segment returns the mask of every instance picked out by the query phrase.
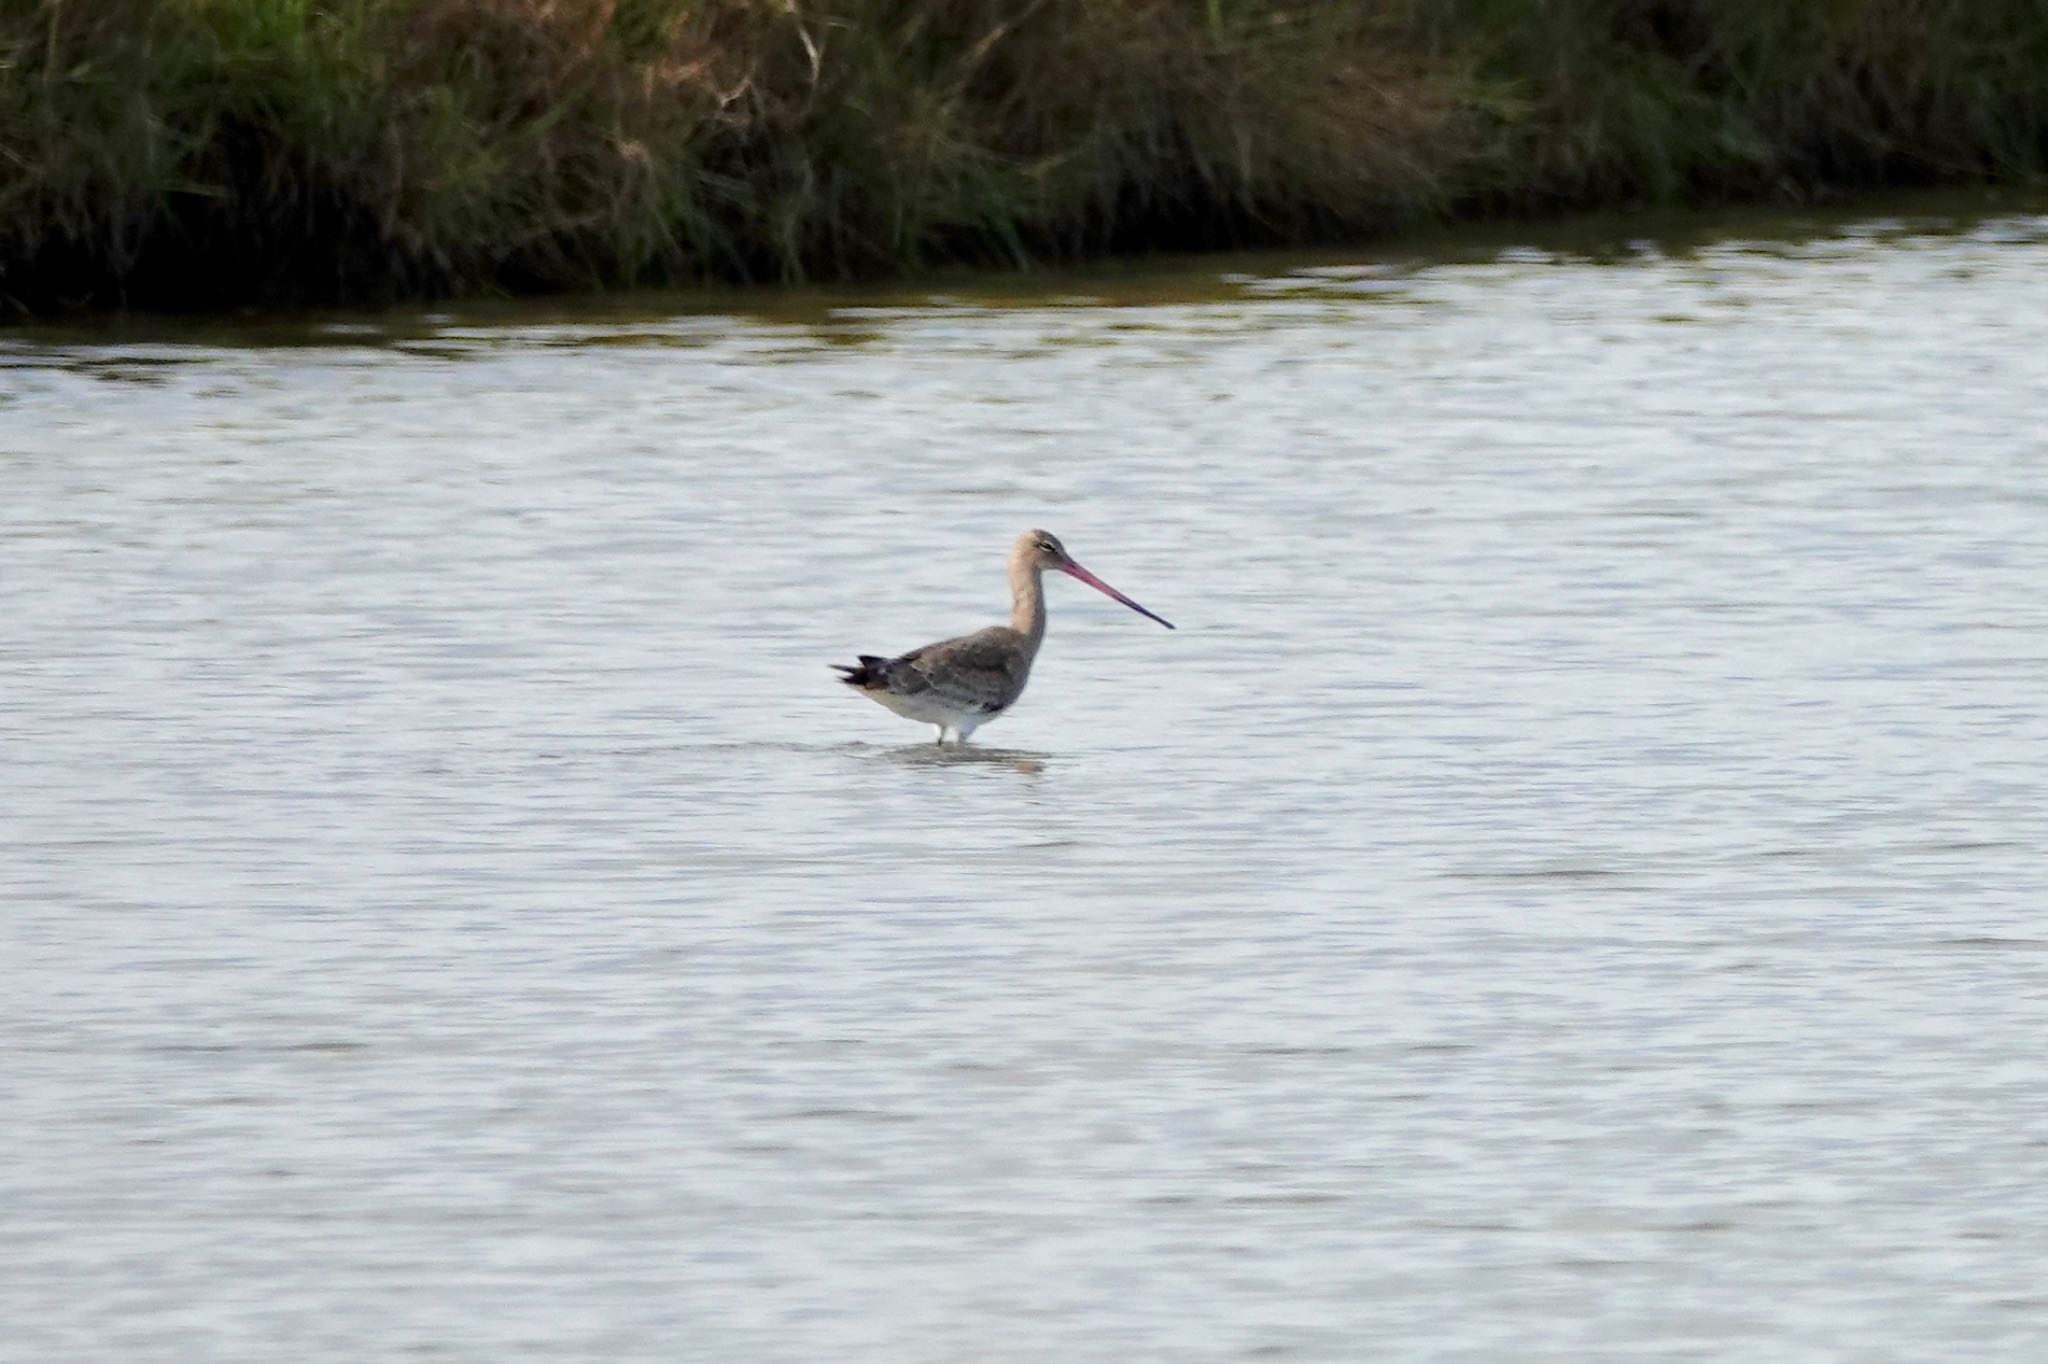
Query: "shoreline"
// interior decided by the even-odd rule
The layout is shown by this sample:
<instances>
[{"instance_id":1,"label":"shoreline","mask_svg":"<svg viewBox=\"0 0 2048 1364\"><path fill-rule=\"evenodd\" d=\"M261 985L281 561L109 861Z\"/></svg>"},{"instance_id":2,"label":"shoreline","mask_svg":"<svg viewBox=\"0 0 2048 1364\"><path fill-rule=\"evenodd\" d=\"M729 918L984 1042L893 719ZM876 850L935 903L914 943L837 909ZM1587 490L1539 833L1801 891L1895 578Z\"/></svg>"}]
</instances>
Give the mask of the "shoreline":
<instances>
[{"instance_id":1,"label":"shoreline","mask_svg":"<svg viewBox=\"0 0 2048 1364\"><path fill-rule=\"evenodd\" d=\"M59 343L338 344L359 337L372 347L459 330L536 326L601 326L687 317L733 317L801 325L844 322L847 310L1141 305L1162 300L1202 305L1246 297L1245 286L1306 270L1365 270L1397 281L1411 272L1497 261L1513 251L1624 268L1643 255L1682 255L1731 243L1785 253L1855 235L1866 226L1911 237L1961 236L2006 219L2048 222L2048 191L1992 186L1862 191L1819 206L1737 202L1692 208L1563 212L1550 216L1476 219L1429 225L1358 243L1123 254L1013 268L940 265L924 271L845 279L742 284L716 282L597 290L503 293L351 303L255 305L209 310L98 309L0 320L0 337Z\"/></svg>"},{"instance_id":2,"label":"shoreline","mask_svg":"<svg viewBox=\"0 0 2048 1364\"><path fill-rule=\"evenodd\" d=\"M1876 0L1855 7L1765 0L1580 0L1541 8L1506 0L1290 5L1268 0L856 0L792 5L746 0L549 4L542 0L210 0L190 6L39 0L0 22L0 315L23 320L134 310L205 314L730 285L941 280L965 270L1071 267L1206 250L1385 250L1443 234L1529 226L1588 212L1804 208L1938 186L2038 189L2048 175L2048 11L2028 0L1945 8Z\"/></svg>"}]
</instances>

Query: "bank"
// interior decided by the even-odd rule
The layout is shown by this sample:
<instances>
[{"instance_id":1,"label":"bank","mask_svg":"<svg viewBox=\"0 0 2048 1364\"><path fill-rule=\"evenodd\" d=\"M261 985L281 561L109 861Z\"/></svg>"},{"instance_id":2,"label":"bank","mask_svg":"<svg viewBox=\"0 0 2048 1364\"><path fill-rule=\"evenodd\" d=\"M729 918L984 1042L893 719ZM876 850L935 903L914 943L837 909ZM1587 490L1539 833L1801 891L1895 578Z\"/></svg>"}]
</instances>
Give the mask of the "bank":
<instances>
[{"instance_id":1,"label":"bank","mask_svg":"<svg viewBox=\"0 0 2048 1364\"><path fill-rule=\"evenodd\" d=\"M706 282L852 278L963 264L1015 267L1142 250L1335 243L1377 238L1425 222L1748 199L1812 200L1877 186L2040 181L2048 167L2048 5L2030 0L698 0L24 0L0 7L0 309L17 317L98 308L223 309Z\"/></svg>"}]
</instances>

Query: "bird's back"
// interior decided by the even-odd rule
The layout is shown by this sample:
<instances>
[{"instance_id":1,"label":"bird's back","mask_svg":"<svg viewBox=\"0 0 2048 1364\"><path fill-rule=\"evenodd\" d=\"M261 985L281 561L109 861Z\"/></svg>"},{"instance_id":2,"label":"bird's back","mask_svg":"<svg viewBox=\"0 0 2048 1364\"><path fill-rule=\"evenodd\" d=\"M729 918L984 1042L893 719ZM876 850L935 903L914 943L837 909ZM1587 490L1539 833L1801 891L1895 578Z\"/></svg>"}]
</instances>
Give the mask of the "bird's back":
<instances>
[{"instance_id":1,"label":"bird's back","mask_svg":"<svg viewBox=\"0 0 2048 1364\"><path fill-rule=\"evenodd\" d=\"M867 691L885 691L896 696L927 701L967 714L993 715L1009 707L1025 687L1035 651L1030 638L1007 626L993 626L974 633L922 647L888 660L862 655L858 669L839 666L847 683Z\"/></svg>"}]
</instances>

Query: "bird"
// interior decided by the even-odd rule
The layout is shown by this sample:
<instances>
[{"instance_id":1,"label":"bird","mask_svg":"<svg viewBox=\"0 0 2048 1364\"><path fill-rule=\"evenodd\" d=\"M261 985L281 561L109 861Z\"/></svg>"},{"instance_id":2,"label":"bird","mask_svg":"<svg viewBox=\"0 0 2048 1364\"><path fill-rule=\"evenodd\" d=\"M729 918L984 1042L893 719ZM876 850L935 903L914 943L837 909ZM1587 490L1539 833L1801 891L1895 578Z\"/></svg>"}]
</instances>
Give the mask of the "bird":
<instances>
[{"instance_id":1,"label":"bird","mask_svg":"<svg viewBox=\"0 0 2048 1364\"><path fill-rule=\"evenodd\" d=\"M1014 602L1012 622L919 648L892 658L858 654L858 665L833 664L842 682L905 718L935 726L938 744L965 744L976 729L1006 712L1020 697L1045 634L1047 617L1042 577L1050 569L1080 580L1170 630L1173 624L1096 577L1074 560L1056 536L1039 528L1020 534L1009 555L1008 574Z\"/></svg>"}]
</instances>

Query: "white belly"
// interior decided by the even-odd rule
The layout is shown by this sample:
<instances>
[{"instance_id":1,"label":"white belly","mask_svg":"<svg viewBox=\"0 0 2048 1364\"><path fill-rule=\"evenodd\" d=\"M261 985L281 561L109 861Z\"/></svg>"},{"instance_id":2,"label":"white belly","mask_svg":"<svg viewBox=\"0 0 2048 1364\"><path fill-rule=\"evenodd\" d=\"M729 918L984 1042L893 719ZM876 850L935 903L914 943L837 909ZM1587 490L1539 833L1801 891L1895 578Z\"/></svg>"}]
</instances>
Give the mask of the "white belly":
<instances>
[{"instance_id":1,"label":"white belly","mask_svg":"<svg viewBox=\"0 0 2048 1364\"><path fill-rule=\"evenodd\" d=\"M969 708L948 704L929 694L905 696L885 691L871 691L864 693L899 715L917 722L953 728L978 726L992 717L977 707Z\"/></svg>"}]
</instances>

